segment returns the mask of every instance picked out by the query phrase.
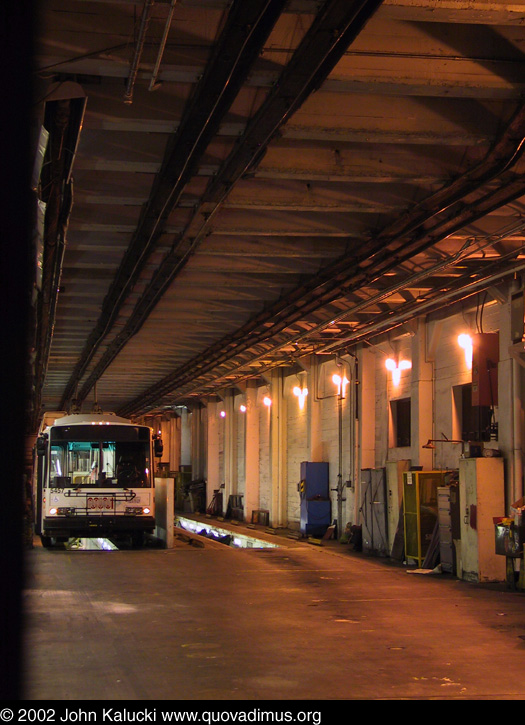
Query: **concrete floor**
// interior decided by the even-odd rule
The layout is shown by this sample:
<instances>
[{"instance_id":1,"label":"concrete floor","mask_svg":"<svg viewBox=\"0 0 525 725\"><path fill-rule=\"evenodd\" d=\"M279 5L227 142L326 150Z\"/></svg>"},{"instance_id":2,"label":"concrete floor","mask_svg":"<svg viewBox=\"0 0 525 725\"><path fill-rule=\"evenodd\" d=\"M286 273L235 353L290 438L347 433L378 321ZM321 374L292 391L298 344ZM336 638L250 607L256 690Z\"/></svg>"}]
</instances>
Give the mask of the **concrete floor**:
<instances>
[{"instance_id":1,"label":"concrete floor","mask_svg":"<svg viewBox=\"0 0 525 725\"><path fill-rule=\"evenodd\" d=\"M447 575L409 574L405 567L353 552L336 541L321 547L279 536L246 530L281 545L278 549L234 549L205 539L200 547L178 538L174 549L123 550L114 552L46 550L37 545L27 553L29 569L24 597L26 614L24 700L112 700L119 701L194 700L290 700L299 701L409 699L525 700L525 593L508 590L504 585L474 585Z\"/></svg>"}]
</instances>

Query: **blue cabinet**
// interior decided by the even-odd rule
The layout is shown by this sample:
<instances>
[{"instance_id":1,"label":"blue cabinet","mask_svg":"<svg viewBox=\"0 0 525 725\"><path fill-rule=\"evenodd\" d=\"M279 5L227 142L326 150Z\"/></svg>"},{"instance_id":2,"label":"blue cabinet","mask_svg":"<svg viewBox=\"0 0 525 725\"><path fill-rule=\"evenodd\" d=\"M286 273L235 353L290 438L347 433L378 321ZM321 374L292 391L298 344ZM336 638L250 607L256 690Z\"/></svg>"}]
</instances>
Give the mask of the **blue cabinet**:
<instances>
[{"instance_id":1,"label":"blue cabinet","mask_svg":"<svg viewBox=\"0 0 525 725\"><path fill-rule=\"evenodd\" d=\"M303 461L301 464L301 496L310 499L316 497L329 498L329 488L328 463L322 462L307 462Z\"/></svg>"},{"instance_id":2,"label":"blue cabinet","mask_svg":"<svg viewBox=\"0 0 525 725\"><path fill-rule=\"evenodd\" d=\"M329 476L328 463L322 462L301 462L301 479L299 488L301 497L300 516L300 525L301 531L304 535L323 536L331 522L331 506L329 496Z\"/></svg>"}]
</instances>

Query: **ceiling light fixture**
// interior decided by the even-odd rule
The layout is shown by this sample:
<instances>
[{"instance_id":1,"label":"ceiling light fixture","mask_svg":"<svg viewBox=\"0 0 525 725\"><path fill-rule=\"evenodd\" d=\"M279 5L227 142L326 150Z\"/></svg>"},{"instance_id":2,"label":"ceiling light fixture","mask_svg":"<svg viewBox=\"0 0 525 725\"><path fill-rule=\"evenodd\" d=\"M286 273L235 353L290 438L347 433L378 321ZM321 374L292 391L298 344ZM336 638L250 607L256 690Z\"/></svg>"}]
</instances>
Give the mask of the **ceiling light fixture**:
<instances>
[{"instance_id":1,"label":"ceiling light fixture","mask_svg":"<svg viewBox=\"0 0 525 725\"><path fill-rule=\"evenodd\" d=\"M303 409L304 407L305 398L308 394L308 389L306 388L302 388L296 385L293 389L293 393L299 400L299 405L300 409Z\"/></svg>"},{"instance_id":2,"label":"ceiling light fixture","mask_svg":"<svg viewBox=\"0 0 525 725\"><path fill-rule=\"evenodd\" d=\"M332 381L338 388L338 394L343 398L345 397L346 387L349 382L345 374L342 378L338 373L332 375Z\"/></svg>"},{"instance_id":3,"label":"ceiling light fixture","mask_svg":"<svg viewBox=\"0 0 525 725\"><path fill-rule=\"evenodd\" d=\"M401 371L411 369L412 365L410 361L406 360L400 360L397 365L393 358L388 358L385 362L386 369L391 372L392 376L392 381L395 386L399 385L401 376Z\"/></svg>"},{"instance_id":4,"label":"ceiling light fixture","mask_svg":"<svg viewBox=\"0 0 525 725\"><path fill-rule=\"evenodd\" d=\"M459 346L464 350L465 360L468 369L472 369L473 346L473 342L471 336L467 334L463 333L458 336L457 341Z\"/></svg>"}]
</instances>

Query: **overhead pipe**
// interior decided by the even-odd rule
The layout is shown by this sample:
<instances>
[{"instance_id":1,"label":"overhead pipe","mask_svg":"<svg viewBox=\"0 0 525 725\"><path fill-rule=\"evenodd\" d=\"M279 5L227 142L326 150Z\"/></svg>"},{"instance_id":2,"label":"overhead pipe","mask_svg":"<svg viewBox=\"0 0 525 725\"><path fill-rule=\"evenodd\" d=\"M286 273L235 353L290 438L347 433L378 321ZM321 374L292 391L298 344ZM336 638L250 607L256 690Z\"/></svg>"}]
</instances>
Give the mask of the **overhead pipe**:
<instances>
[{"instance_id":1,"label":"overhead pipe","mask_svg":"<svg viewBox=\"0 0 525 725\"><path fill-rule=\"evenodd\" d=\"M484 276L477 280L464 283L462 278L457 278L462 287L450 289L446 292L439 294L439 298L408 305L405 310L371 325L355 334L349 335L338 341L324 346L315 351L319 353L335 352L337 348L356 343L371 332L379 333L396 327L407 319L426 310L443 307L450 301L456 301L459 296L463 295L463 299L470 297L482 288L488 286L512 273L525 269L525 261L516 265L510 269L496 270L492 273L484 272ZM120 414L128 414L149 406L158 401L162 396L167 395L176 387L192 384L195 379L195 361L190 361L179 369L123 407ZM221 363L210 361L205 367L199 358L199 372L204 373ZM227 371L229 375L244 366L244 362ZM198 388L196 383L186 394ZM174 382L175 373L179 375L179 380ZM510 258L516 253L511 253L503 259ZM268 365L265 370L270 369L276 365ZM497 268L499 264L492 264L491 268ZM221 341L222 349L225 341ZM257 359L262 356L256 356L253 360Z\"/></svg>"},{"instance_id":2,"label":"overhead pipe","mask_svg":"<svg viewBox=\"0 0 525 725\"><path fill-rule=\"evenodd\" d=\"M42 175L43 186L42 201L46 204L43 237L43 261L41 289L36 303L37 326L34 344L35 360L33 370L34 403L31 413L31 426L36 430L40 421L40 410L42 390L47 370L55 321L63 263L67 241L67 231L73 203L73 184L71 176L86 106L86 95L78 84L60 84L51 91L45 105L44 125L50 132Z\"/></svg>"},{"instance_id":3,"label":"overhead pipe","mask_svg":"<svg viewBox=\"0 0 525 725\"><path fill-rule=\"evenodd\" d=\"M366 331L362 331L354 335L349 335L336 343L332 343L322 348L323 352L336 349L341 346L356 342L372 331L384 331L403 323L407 318L433 308L439 303L439 308L445 307L448 301L456 301L456 297L463 295L462 300L472 296L482 289L505 277L525 269L525 261L510 268L501 270L467 283L458 288L452 288L438 296L439 302L434 298L408 305L408 310L391 316L385 321L376 323L367 327ZM385 325L385 330L380 329ZM458 278L460 282L464 278Z\"/></svg>"},{"instance_id":4,"label":"overhead pipe","mask_svg":"<svg viewBox=\"0 0 525 725\"><path fill-rule=\"evenodd\" d=\"M398 283L394 285L370 299L355 307L354 310L366 309L370 304L378 302L385 297L389 296L409 282L418 281L422 275L418 273L409 278L405 278L402 283ZM307 339L312 331L304 333L300 333L292 338L289 338L275 347L274 350L299 340ZM216 347L221 351L210 364L209 368L213 365L220 365L224 360L226 353L224 354L225 344L222 340ZM444 265L445 267L457 258L461 256L461 249L457 254L450 258L444 263L439 263L430 269L425 276L439 269ZM342 341L337 341L330 345L320 348L317 352L329 352L332 347L339 346L349 342L350 338L346 338ZM163 394L160 389L163 383L167 386L169 379L173 376L168 376L157 388L159 395ZM252 363L266 356L265 352L251 358ZM340 315L337 319L341 319L351 313L345 313ZM194 371L194 364L189 364L189 370ZM513 257L515 253L511 253L508 257L509 259ZM251 343L246 341L245 346L248 347ZM313 330L318 331L317 327Z\"/></svg>"},{"instance_id":5,"label":"overhead pipe","mask_svg":"<svg viewBox=\"0 0 525 725\"><path fill-rule=\"evenodd\" d=\"M405 216L401 216L395 224L379 234L377 238L384 243L388 243L389 238L394 241L393 237L399 237L414 233L424 224L445 212L459 202L469 193L498 178L518 161L525 148L525 104L522 102L502 135L482 161L452 182L449 186L442 188L426 199L421 202Z\"/></svg>"},{"instance_id":6,"label":"overhead pipe","mask_svg":"<svg viewBox=\"0 0 525 725\"><path fill-rule=\"evenodd\" d=\"M446 190L450 195L448 199L442 197L438 194L431 197L426 204L433 202L434 209L424 209L425 218L433 218L445 208L456 202L459 188L463 194L467 194L483 184L490 178L494 178L499 174L507 170L521 153L523 146L523 135L522 128L524 117L523 105L496 146L496 151L489 155L476 171L474 180L468 172ZM431 237L427 230L425 241L410 239L411 248L419 244L418 249L422 250L434 244L436 240ZM216 181L219 186L214 189L220 202L222 192L218 189L230 179L231 175L225 171ZM261 138L263 140L265 131L270 134L265 138L270 138L277 127L265 128L263 123ZM237 162L237 170L245 171L243 152ZM373 251L374 256L384 250L384 242L380 248L377 244ZM232 159L227 168L233 173L236 159ZM347 271L343 266L344 262L342 261L334 268L343 267L342 273ZM207 192L207 198L214 199L215 195ZM249 325L253 329L257 322L257 318ZM507 199L498 201L500 204L509 203ZM326 281L318 285L317 289L322 289ZM400 245L403 241L400 235L397 240ZM161 381L161 387L168 381ZM169 375L168 379L173 379L173 375ZM422 221L418 219L420 228ZM463 225L467 221L463 218ZM406 231L406 226L401 232Z\"/></svg>"},{"instance_id":7,"label":"overhead pipe","mask_svg":"<svg viewBox=\"0 0 525 725\"><path fill-rule=\"evenodd\" d=\"M182 233L178 249L164 259L154 278L137 306L137 315L129 320L131 330L115 344L97 371L101 373L103 364L107 367L132 334L136 333L189 257L206 234L212 218L231 189L247 170L259 162L269 143L293 112L297 110L311 93L317 90L343 55L351 43L382 4L383 0L327 0L275 85L252 120L239 142L207 189L201 201L201 207L205 204L214 204L213 210L206 214L200 230L189 242L186 238L186 232ZM203 212L197 209L193 219Z\"/></svg>"},{"instance_id":8,"label":"overhead pipe","mask_svg":"<svg viewBox=\"0 0 525 725\"><path fill-rule=\"evenodd\" d=\"M139 67L151 14L155 0L145 0L138 36L127 82L126 89L124 95L124 104L132 104L133 98L134 87Z\"/></svg>"},{"instance_id":9,"label":"overhead pipe","mask_svg":"<svg viewBox=\"0 0 525 725\"><path fill-rule=\"evenodd\" d=\"M425 280L430 276L445 269L459 261L464 255L467 259L469 254L464 254L470 245L468 239L459 250L454 254L449 256L444 260L425 270L413 274L392 285L359 304L354 306L351 310L343 312L331 318L329 322L320 323L306 332L299 334L288 340L285 344L295 343L306 339L317 332L321 332L333 323L341 322L351 315L360 310L364 310L372 304L376 304L384 300L403 289L408 285L414 285ZM519 231L524 227L525 222L520 222L509 229L509 234ZM494 243L494 238L492 235L484 247ZM505 237L498 235L498 240Z\"/></svg>"},{"instance_id":10,"label":"overhead pipe","mask_svg":"<svg viewBox=\"0 0 525 725\"><path fill-rule=\"evenodd\" d=\"M241 339L241 332L244 332L242 339L243 340L242 349L248 349L254 343L249 340L248 336L250 333L255 334L254 331L257 325L260 320L260 316L252 320L241 330L236 333L237 339ZM223 363L227 353L223 353L225 346L224 341L222 340L211 348L212 360L206 369L211 369L212 365L216 366ZM274 347L275 350L301 339L307 338L311 335L311 331L300 334L291 338L290 338ZM411 259L413 252L409 251L402 259L392 260L389 254L390 262L383 271L387 271L394 268L401 261ZM384 292L380 293L371 300L366 301L354 309L358 309L365 308L375 301L376 301L386 293ZM343 341L337 341L331 346L322 348L322 352L337 346L343 345L349 341L346 337ZM440 267L443 264L447 266L456 256L460 254L462 250L444 262L436 264L436 269ZM174 378L178 371L175 371L174 373L166 377L160 384L160 386L167 385L169 380ZM252 361L256 361L263 357L265 357L267 353L265 352L251 358ZM510 260L515 256L516 252L512 252L501 259L505 260ZM280 323L281 327L289 325L292 318L288 317L286 321ZM414 279L419 278L419 276L428 276L428 270L427 273L418 273L414 275ZM388 290L386 296L393 293L395 287L399 287L399 283ZM272 315L275 319L277 313L274 308L268 313L264 313ZM304 315L307 308L303 306L297 314ZM317 284L316 289L322 289L325 283L321 282ZM422 245L424 249L432 244L428 242ZM405 279L401 286L406 285L408 279ZM340 317L346 316L350 313L342 313ZM380 277L380 272L375 273L375 277ZM276 325L274 325L272 329L272 333L276 330ZM314 301L311 305L316 304L319 308L319 303ZM340 282L338 282L338 288L340 292ZM455 289L454 294L456 295L459 293ZM291 305L290 301L284 304ZM261 343L261 338L256 341ZM494 263L490 268L494 268ZM324 326L327 324L320 323ZM508 272L504 272L504 274L508 274ZM433 300L431 304L435 304ZM279 306L282 302L278 302ZM243 365L239 365L236 367L240 367ZM185 365L183 369L187 369ZM258 335L259 339L262 336ZM334 272L334 279L336 276ZM213 352L217 350L220 352Z\"/></svg>"},{"instance_id":11,"label":"overhead pipe","mask_svg":"<svg viewBox=\"0 0 525 725\"><path fill-rule=\"evenodd\" d=\"M214 55L199 83L191 104L186 110L177 130L170 138L162 166L130 244L103 304L101 315L89 337L62 396L63 405L69 399L78 380L83 376L102 341L114 325L125 298L135 282L149 255L154 251L166 217L177 202L187 181L196 168L209 140L216 131L248 74L282 12L286 0L260 0L247 3L243 0L235 0L230 8L226 24L214 48ZM110 362L128 339L127 335L120 334L117 342L105 356L105 362L100 365L80 392L81 399L87 396L94 377L99 377ZM149 311L144 301L148 299L144 294L138 312L142 319L134 332L140 327ZM157 288L158 274L147 289ZM180 244L184 241L184 233L180 238ZM178 247L175 243L175 254Z\"/></svg>"},{"instance_id":12,"label":"overhead pipe","mask_svg":"<svg viewBox=\"0 0 525 725\"><path fill-rule=\"evenodd\" d=\"M171 3L165 25L154 68L148 90L151 91L157 90L161 83L157 83L157 79L169 32L175 7L178 0L171 0Z\"/></svg>"}]
</instances>

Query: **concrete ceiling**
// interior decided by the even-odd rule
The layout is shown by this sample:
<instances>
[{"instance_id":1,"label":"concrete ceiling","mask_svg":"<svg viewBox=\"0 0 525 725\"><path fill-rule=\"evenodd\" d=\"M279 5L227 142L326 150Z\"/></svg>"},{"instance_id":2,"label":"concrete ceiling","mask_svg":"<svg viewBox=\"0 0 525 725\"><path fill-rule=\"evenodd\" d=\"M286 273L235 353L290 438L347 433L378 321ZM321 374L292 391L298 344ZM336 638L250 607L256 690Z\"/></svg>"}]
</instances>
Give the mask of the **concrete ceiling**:
<instances>
[{"instance_id":1,"label":"concrete ceiling","mask_svg":"<svg viewBox=\"0 0 525 725\"><path fill-rule=\"evenodd\" d=\"M314 353L339 353L462 299L491 290L525 265L525 189L523 152L525 135L525 2L446 0L206 0L150 1L46 0L41 7L35 61L40 119L50 133L38 191L45 206L44 254L35 339L34 395L35 411L65 409L75 400L87 409L96 399L104 409L136 416L201 399L282 365L294 366Z\"/></svg>"}]
</instances>

